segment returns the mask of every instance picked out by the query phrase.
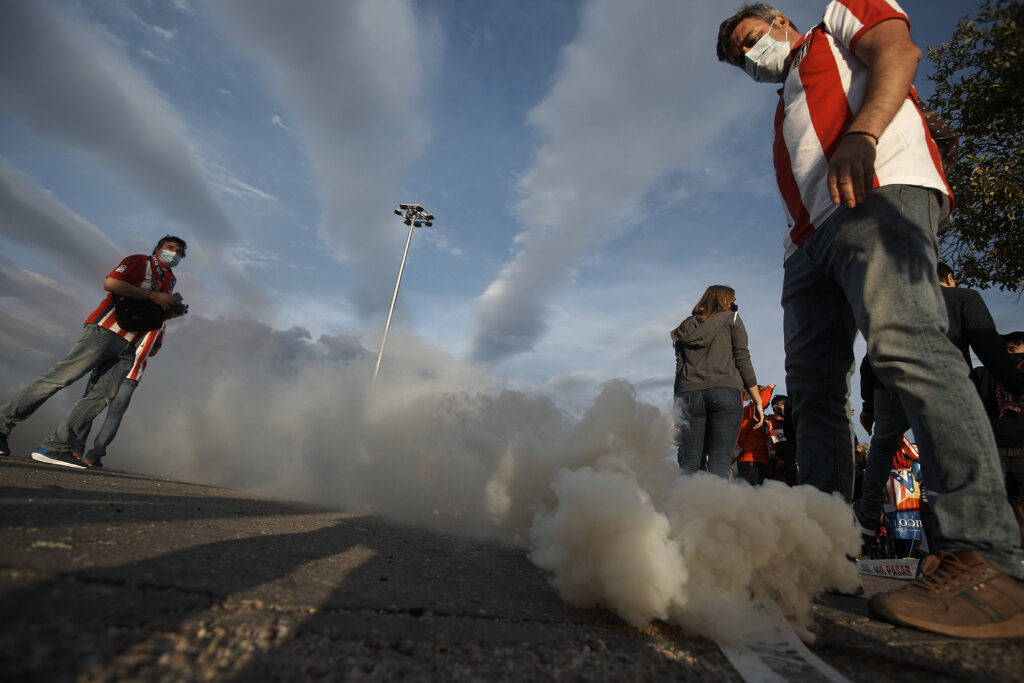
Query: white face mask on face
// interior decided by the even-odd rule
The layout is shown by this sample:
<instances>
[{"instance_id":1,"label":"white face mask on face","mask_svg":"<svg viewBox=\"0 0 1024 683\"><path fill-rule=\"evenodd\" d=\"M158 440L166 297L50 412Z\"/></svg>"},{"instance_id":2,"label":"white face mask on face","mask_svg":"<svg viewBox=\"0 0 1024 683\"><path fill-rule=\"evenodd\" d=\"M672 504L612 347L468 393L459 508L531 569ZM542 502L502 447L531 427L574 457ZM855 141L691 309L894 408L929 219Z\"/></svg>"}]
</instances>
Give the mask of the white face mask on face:
<instances>
[{"instance_id":1,"label":"white face mask on face","mask_svg":"<svg viewBox=\"0 0 1024 683\"><path fill-rule=\"evenodd\" d=\"M180 256L178 253L167 250L161 250L158 256L161 263L168 267L173 268L180 262Z\"/></svg>"},{"instance_id":2,"label":"white face mask on face","mask_svg":"<svg viewBox=\"0 0 1024 683\"><path fill-rule=\"evenodd\" d=\"M781 41L775 39L770 36L770 29L775 26L773 21L770 28L744 56L744 68L747 74L754 80L761 83L778 83L784 80L787 60L791 50L788 40L788 28L786 32L786 39Z\"/></svg>"}]
</instances>

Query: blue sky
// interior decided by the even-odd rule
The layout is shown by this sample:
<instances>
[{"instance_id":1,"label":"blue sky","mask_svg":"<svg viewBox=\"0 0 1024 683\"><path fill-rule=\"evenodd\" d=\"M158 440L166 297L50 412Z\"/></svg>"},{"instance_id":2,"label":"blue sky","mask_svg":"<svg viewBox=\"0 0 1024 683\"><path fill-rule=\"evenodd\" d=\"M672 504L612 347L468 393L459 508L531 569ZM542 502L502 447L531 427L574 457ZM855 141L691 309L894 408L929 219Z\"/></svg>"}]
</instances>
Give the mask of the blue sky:
<instances>
[{"instance_id":1,"label":"blue sky","mask_svg":"<svg viewBox=\"0 0 1024 683\"><path fill-rule=\"evenodd\" d=\"M330 2L152 0L99 2L14 0L0 4L0 366L12 389L55 362L78 335L77 325L100 299L102 278L125 254L145 252L167 231L187 238L190 255L176 270L191 316L171 324L166 347L151 370L167 387L187 375L192 396L225 365L186 353L196 339L247 329L277 349L237 371L261 375L265 358L331 356L373 367L407 231L392 211L401 202L420 202L436 215L436 223L415 232L392 328L395 355L414 343L420 356L467 367L446 377L487 376L486 384L540 392L575 414L587 407L604 381L624 377L646 401L662 408L669 404L674 360L667 332L687 314L707 284L735 286L760 382L784 384L780 305L783 214L778 201L768 151L775 91L714 60L717 24L737 7L735 2L493 0L378 0ZM916 43L924 47L947 40L957 19L981 3L905 1ZM984 294L1001 330L1024 328L1016 296L991 291ZM781 9L803 30L818 22L824 3L796 0ZM155 405L168 394L138 392L142 405ZM932 91L923 62L916 81L925 96ZM385 353L382 379L397 366Z\"/></svg>"}]
</instances>

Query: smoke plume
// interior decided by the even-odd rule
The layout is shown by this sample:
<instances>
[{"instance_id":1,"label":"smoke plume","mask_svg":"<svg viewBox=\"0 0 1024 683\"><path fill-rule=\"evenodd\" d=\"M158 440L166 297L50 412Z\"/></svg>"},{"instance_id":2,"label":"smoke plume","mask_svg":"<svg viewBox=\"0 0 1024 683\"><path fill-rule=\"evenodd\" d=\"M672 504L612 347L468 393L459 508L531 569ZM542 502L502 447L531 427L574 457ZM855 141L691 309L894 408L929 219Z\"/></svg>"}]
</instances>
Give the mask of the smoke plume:
<instances>
[{"instance_id":1,"label":"smoke plume","mask_svg":"<svg viewBox=\"0 0 1024 683\"><path fill-rule=\"evenodd\" d=\"M622 380L606 383L581 418L573 417L547 395L501 389L485 367L454 359L401 328L392 331L376 385L371 384L376 345L348 335L313 338L305 329L275 330L254 320L190 318L169 323L164 349L151 360L104 464L111 468L140 471L298 500L319 502L475 537L489 537L529 545L531 556L570 604L608 607L633 626L662 618L716 638L732 637L761 618L759 604L777 605L799 623L806 623L811 596L827 586L852 588L857 574L844 555L856 552L859 540L846 503L805 487L792 489L772 482L757 489L706 476L681 478L671 458L672 433L667 412L639 400L632 385ZM47 426L35 417L12 432L12 445L23 448Z\"/></svg>"}]
</instances>

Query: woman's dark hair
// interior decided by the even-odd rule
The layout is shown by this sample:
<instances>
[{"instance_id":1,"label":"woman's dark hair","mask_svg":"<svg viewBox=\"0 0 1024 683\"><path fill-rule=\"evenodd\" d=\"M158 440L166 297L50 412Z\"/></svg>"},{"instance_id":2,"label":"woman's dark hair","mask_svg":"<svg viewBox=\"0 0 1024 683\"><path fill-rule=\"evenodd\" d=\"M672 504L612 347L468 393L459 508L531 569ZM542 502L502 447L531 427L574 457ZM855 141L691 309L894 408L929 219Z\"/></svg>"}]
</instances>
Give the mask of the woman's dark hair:
<instances>
[{"instance_id":1,"label":"woman's dark hair","mask_svg":"<svg viewBox=\"0 0 1024 683\"><path fill-rule=\"evenodd\" d=\"M702 323L715 314L724 311L729 310L730 305L735 299L735 290L730 287L722 285L714 285L707 288L700 300L692 310L692 314L698 321Z\"/></svg>"}]
</instances>

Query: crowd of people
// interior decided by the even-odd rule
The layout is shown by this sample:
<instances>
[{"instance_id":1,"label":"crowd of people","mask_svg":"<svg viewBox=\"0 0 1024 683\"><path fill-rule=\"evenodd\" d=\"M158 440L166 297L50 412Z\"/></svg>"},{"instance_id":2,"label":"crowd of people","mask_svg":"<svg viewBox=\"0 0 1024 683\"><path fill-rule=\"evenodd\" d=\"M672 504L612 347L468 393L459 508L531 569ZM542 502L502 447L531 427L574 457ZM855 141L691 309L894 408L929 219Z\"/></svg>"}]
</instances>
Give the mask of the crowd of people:
<instances>
[{"instance_id":1,"label":"crowd of people","mask_svg":"<svg viewBox=\"0 0 1024 683\"><path fill-rule=\"evenodd\" d=\"M774 386L758 386L734 289L720 285L708 287L689 315L670 333L677 357L674 403L680 469L690 476L703 466L713 475L728 477L735 459L737 477L755 485L770 477L836 494L852 503L851 516L869 538L880 523L880 495L905 432L912 429L920 454L920 470L928 495L930 553L922 563L920 578L902 588L870 599L871 614L889 622L962 637L1024 637L1024 554L1020 524L1024 455L1024 332L999 336L977 292L956 287L949 269L938 263L938 230L953 210L953 195L912 83L922 53L910 38L909 19L893 0L832 0L815 27L802 34L786 15L767 4L748 5L721 23L716 49L718 59L745 71L754 81L780 87L771 150L786 220L782 298L787 395L772 396ZM127 256L105 279L106 297L85 322L81 337L65 358L0 406L0 455L7 455L10 430L59 390L91 372L85 394L31 456L38 461L72 467L98 467L149 358L161 347L165 321L186 311L174 294L176 266L187 250L185 240L168 234L147 254ZM873 435L858 498L854 503L856 441L847 406L857 332L866 339L862 423ZM84 448L93 419L109 404L106 421L90 451ZM983 364L971 372L971 348Z\"/></svg>"}]
</instances>

